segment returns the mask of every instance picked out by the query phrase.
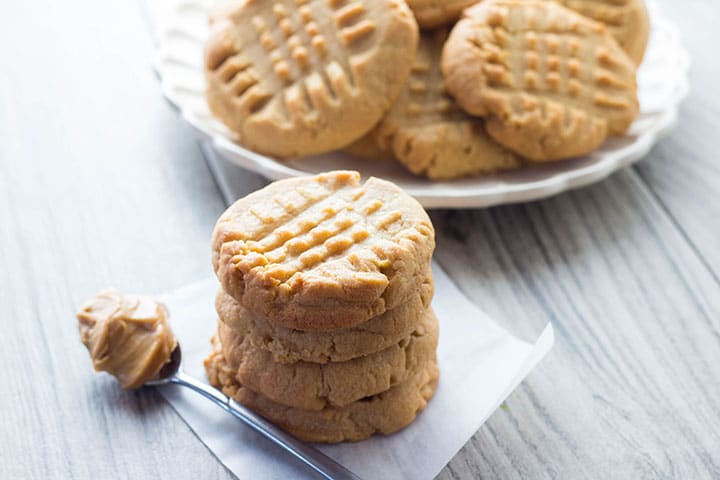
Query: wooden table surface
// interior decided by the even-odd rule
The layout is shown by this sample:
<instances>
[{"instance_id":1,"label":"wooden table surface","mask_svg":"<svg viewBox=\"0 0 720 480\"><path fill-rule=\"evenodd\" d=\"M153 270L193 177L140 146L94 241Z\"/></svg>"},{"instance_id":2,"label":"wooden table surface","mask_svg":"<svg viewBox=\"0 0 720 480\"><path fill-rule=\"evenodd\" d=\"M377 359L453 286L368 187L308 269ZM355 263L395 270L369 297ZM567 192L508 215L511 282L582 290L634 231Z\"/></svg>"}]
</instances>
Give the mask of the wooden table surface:
<instances>
[{"instance_id":1,"label":"wooden table surface","mask_svg":"<svg viewBox=\"0 0 720 480\"><path fill-rule=\"evenodd\" d=\"M0 352L4 383L0 391L0 478L232 478L154 390L122 392L110 378L94 374L75 327L74 310L87 297L108 284L127 291L160 293L210 275L209 235L224 204L193 135L162 98L150 66L153 50L153 2L41 1L6 3L0 18L0 304L7 310L0 320L5 337ZM720 126L719 3L713 0L685 2L660 1L679 25L693 60L690 95L681 108L679 125L640 163L596 185L539 202L481 210L432 212L439 238L436 257L467 294L491 315L523 325L553 321L557 333L554 350L443 470L439 478L720 478Z\"/></svg>"}]
</instances>

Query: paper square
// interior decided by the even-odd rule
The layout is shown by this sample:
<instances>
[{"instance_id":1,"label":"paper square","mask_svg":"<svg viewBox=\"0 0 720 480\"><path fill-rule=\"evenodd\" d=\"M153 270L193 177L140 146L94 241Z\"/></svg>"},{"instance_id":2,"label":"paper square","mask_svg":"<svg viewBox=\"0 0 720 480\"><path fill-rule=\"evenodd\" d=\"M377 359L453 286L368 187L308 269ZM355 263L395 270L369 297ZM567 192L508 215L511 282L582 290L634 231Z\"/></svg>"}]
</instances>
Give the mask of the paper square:
<instances>
[{"instance_id":1,"label":"paper square","mask_svg":"<svg viewBox=\"0 0 720 480\"><path fill-rule=\"evenodd\" d=\"M390 436L376 436L361 442L317 446L325 453L365 479L433 479L552 347L554 335L549 323L534 344L521 341L502 328L465 297L437 264L432 263L436 287L433 306L440 322L440 340L438 350L440 379L436 393L426 408L410 426ZM317 474L236 419L194 392L175 385L161 386L160 391L208 448L239 478L264 478L281 479L305 477L314 478ZM172 325L183 348L183 368L189 374L205 380L202 360L210 351L209 340L216 327L214 297L219 285L213 278L185 288L164 297L171 314Z\"/></svg>"}]
</instances>

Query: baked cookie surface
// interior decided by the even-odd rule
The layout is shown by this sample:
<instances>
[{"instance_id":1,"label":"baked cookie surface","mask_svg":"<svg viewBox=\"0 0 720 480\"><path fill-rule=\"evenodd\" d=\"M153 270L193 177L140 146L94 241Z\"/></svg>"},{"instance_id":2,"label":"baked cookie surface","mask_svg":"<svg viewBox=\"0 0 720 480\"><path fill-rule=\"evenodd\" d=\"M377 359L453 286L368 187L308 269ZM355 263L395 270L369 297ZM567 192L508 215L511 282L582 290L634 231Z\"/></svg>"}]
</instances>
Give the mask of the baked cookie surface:
<instances>
[{"instance_id":1,"label":"baked cookie surface","mask_svg":"<svg viewBox=\"0 0 720 480\"><path fill-rule=\"evenodd\" d=\"M233 131L242 145L258 152L283 158L325 152L345 146L371 129L390 106L407 78L417 42L418 26L404 0L238 0L225 3L213 12L211 30L205 49L206 97L211 112Z\"/></svg>"},{"instance_id":2,"label":"baked cookie surface","mask_svg":"<svg viewBox=\"0 0 720 480\"><path fill-rule=\"evenodd\" d=\"M581 14L604 24L621 47L625 50L636 65L640 64L644 55L649 38L650 22L646 6L643 0L557 0L565 6Z\"/></svg>"},{"instance_id":3,"label":"baked cookie surface","mask_svg":"<svg viewBox=\"0 0 720 480\"><path fill-rule=\"evenodd\" d=\"M214 268L224 290L249 310L277 325L307 331L323 331L352 327L410 300L427 275L434 246L434 232L430 219L420 204L392 183L374 177L361 184L358 172L338 171L318 175L278 181L237 201L218 220L213 234L212 253Z\"/></svg>"},{"instance_id":4,"label":"baked cookie surface","mask_svg":"<svg viewBox=\"0 0 720 480\"><path fill-rule=\"evenodd\" d=\"M205 367L210 383L237 401L258 413L302 440L312 442L335 443L345 441L359 441L378 433L389 434L401 429L413 421L419 412L423 410L434 393L438 382L439 372L434 360L423 365L407 380L382 393L353 402L343 407L327 407L318 411L310 411L278 404L242 385L234 377L234 370L230 368L221 351L217 349L205 361Z\"/></svg>"},{"instance_id":5,"label":"baked cookie surface","mask_svg":"<svg viewBox=\"0 0 720 480\"><path fill-rule=\"evenodd\" d=\"M306 332L274 325L261 317L251 313L232 297L221 290L216 297L216 308L220 321L248 339L255 347L269 352L276 363L294 363L299 361L319 363L340 362L378 352L409 337L426 315L432 314L428 308L431 302L434 288L431 274L428 270L427 276L410 300L376 317L350 328L323 332Z\"/></svg>"},{"instance_id":6,"label":"baked cookie surface","mask_svg":"<svg viewBox=\"0 0 720 480\"><path fill-rule=\"evenodd\" d=\"M423 365L435 358L438 339L438 321L430 309L420 320L411 335L397 343L378 352L344 361L321 364L302 361L290 364L275 363L270 352L255 347L249 339L223 322L218 322L217 340L229 367L235 371L235 379L241 384L279 404L312 411L319 411L328 406L341 407L365 397L379 394L407 380Z\"/></svg>"},{"instance_id":7,"label":"baked cookie surface","mask_svg":"<svg viewBox=\"0 0 720 480\"><path fill-rule=\"evenodd\" d=\"M377 141L383 149L392 151L395 157L413 173L426 176L432 179L447 179L470 175L485 174L519 167L521 162L517 155L493 140L487 134L482 120L466 114L446 92L440 65L443 47L447 38L447 30L422 33L409 80L396 101L376 129Z\"/></svg>"},{"instance_id":8,"label":"baked cookie surface","mask_svg":"<svg viewBox=\"0 0 720 480\"><path fill-rule=\"evenodd\" d=\"M477 2L477 0L407 0L408 5L415 16L420 27L424 29L431 29L443 26L452 23L458 19L463 9Z\"/></svg>"},{"instance_id":9,"label":"baked cookie surface","mask_svg":"<svg viewBox=\"0 0 720 480\"><path fill-rule=\"evenodd\" d=\"M387 161L391 162L396 160L394 156L390 151L380 148L375 139L375 130L371 130L370 132L351 144L343 148L342 151L360 158L375 161Z\"/></svg>"},{"instance_id":10,"label":"baked cookie surface","mask_svg":"<svg viewBox=\"0 0 720 480\"><path fill-rule=\"evenodd\" d=\"M608 136L621 135L627 130L639 112L634 64L608 32L603 25L555 3L536 0L487 0L468 9L452 31L443 51L442 66L447 88L464 110L473 115L486 116L486 130L495 140L525 157L539 161L559 160L589 153L600 145Z\"/></svg>"}]
</instances>

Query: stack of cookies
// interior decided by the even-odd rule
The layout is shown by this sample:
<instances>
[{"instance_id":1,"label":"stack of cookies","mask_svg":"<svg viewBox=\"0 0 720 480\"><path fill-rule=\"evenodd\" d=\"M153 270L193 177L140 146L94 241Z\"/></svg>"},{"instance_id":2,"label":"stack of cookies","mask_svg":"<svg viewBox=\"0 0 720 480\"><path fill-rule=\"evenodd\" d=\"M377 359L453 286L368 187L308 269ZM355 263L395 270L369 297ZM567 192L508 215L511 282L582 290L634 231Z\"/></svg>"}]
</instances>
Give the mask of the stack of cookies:
<instances>
[{"instance_id":1,"label":"stack of cookies","mask_svg":"<svg viewBox=\"0 0 720 480\"><path fill-rule=\"evenodd\" d=\"M340 171L309 177L278 181L236 202L219 218L213 237L213 266L222 285L215 302L219 319L212 352L205 363L210 382L227 394L302 439L315 442L358 441L376 433L389 434L409 424L433 394L439 377L436 361L438 322L430 306L434 288L430 264L434 243L434 229L422 206L391 183L373 177L361 185L359 173Z\"/></svg>"},{"instance_id":2,"label":"stack of cookies","mask_svg":"<svg viewBox=\"0 0 720 480\"><path fill-rule=\"evenodd\" d=\"M342 149L358 157L397 160L412 173L434 179L447 179L520 168L533 163L562 160L590 153L609 137L623 135L639 113L635 76L648 40L649 20L642 0L264 0L227 0L211 14L212 27L205 54L208 105L215 116L228 126L238 142L252 150L281 159Z\"/></svg>"}]
</instances>

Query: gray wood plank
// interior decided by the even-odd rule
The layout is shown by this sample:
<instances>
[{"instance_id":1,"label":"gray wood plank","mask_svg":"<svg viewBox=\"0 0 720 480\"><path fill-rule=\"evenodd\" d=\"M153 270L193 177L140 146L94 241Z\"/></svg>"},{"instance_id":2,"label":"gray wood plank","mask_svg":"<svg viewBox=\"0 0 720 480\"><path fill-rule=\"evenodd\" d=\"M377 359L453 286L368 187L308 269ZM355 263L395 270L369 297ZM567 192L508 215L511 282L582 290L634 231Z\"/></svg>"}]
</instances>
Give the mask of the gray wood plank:
<instances>
[{"instance_id":1,"label":"gray wood plank","mask_svg":"<svg viewBox=\"0 0 720 480\"><path fill-rule=\"evenodd\" d=\"M691 87L689 95L681 107L678 124L668 137L655 147L647 160L639 163L636 169L642 179L687 237L689 241L704 259L716 277L720 277L720 136L718 130L720 115L720 96L717 92L717 87L720 83L717 46L720 37L716 24L720 14L720 2L706 1L688 3L662 0L663 7L681 29L682 39L692 56L692 64L690 73Z\"/></svg>"},{"instance_id":2,"label":"gray wood plank","mask_svg":"<svg viewBox=\"0 0 720 480\"><path fill-rule=\"evenodd\" d=\"M0 20L0 143L0 303L5 308L0 323L6 336L0 351L4 382L0 400L0 478L232 478L154 391L122 392L111 379L93 373L85 349L79 341L73 313L81 301L98 289L112 284L129 291L162 292L210 275L208 236L223 205L191 134L162 100L148 63L152 48L136 2L58 2L42 1L6 4Z\"/></svg>"},{"instance_id":3,"label":"gray wood plank","mask_svg":"<svg viewBox=\"0 0 720 480\"><path fill-rule=\"evenodd\" d=\"M714 478L720 477L720 411L716 400L720 395L720 285L632 171L624 171L595 186L540 202L481 211L435 212L432 216L439 236L436 257L466 293L494 317L518 325L521 331L550 319L556 327L556 344L553 351L508 400L506 409L499 409L442 473L440 478Z\"/></svg>"}]
</instances>

